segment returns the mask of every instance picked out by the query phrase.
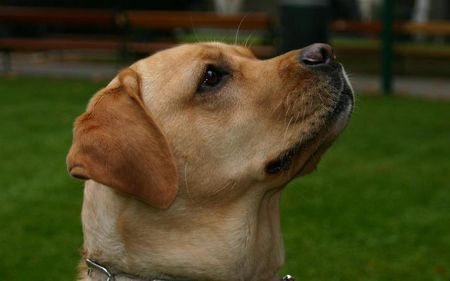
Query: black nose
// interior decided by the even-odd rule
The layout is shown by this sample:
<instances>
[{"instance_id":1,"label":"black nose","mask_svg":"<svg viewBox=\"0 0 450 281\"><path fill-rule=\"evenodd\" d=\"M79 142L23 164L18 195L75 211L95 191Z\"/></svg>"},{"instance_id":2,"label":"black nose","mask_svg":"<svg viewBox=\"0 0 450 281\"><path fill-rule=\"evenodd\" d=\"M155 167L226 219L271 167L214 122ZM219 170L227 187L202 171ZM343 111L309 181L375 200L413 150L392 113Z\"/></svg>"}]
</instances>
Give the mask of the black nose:
<instances>
[{"instance_id":1,"label":"black nose","mask_svg":"<svg viewBox=\"0 0 450 281\"><path fill-rule=\"evenodd\" d=\"M300 59L299 57L301 63L307 66L318 66L328 64L334 60L335 56L332 48L330 45L321 43L316 43L305 47L302 49L300 55Z\"/></svg>"}]
</instances>

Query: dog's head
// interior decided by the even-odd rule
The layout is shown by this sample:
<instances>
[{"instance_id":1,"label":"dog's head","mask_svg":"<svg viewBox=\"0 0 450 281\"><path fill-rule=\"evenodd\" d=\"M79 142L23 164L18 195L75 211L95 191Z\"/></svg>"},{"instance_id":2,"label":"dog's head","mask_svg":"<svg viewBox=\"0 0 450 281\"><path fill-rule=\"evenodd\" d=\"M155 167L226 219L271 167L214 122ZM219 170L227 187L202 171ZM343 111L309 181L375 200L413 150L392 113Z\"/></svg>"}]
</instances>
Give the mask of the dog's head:
<instances>
[{"instance_id":1,"label":"dog's head","mask_svg":"<svg viewBox=\"0 0 450 281\"><path fill-rule=\"evenodd\" d=\"M83 179L91 179L125 193L131 194L154 207L167 208L177 196L186 200L217 201L224 202L240 196L253 187L266 190L284 185L295 176L303 175L313 170L322 154L346 125L353 105L353 94L342 66L335 61L331 48L323 44L316 44L267 60L257 60L247 48L217 43L204 43L181 46L161 52L140 61L123 71L105 88L99 91L92 99L86 112L75 121L74 140L67 161L70 174Z\"/></svg>"}]
</instances>

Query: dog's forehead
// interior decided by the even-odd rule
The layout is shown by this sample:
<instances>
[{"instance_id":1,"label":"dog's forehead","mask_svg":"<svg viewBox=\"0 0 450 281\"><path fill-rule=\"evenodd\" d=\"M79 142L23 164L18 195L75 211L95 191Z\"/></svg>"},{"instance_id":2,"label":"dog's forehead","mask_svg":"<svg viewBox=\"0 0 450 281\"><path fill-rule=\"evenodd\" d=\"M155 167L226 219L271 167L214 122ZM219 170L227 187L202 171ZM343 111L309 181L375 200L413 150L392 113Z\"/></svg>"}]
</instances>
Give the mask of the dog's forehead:
<instances>
[{"instance_id":1,"label":"dog's forehead","mask_svg":"<svg viewBox=\"0 0 450 281\"><path fill-rule=\"evenodd\" d=\"M188 53L198 57L199 58L213 58L218 56L223 57L238 57L253 58L255 57L251 51L251 50L243 46L237 45L232 45L219 42L204 42L206 43L189 44L183 45L168 51L171 51L183 53Z\"/></svg>"},{"instance_id":2,"label":"dog's forehead","mask_svg":"<svg viewBox=\"0 0 450 281\"><path fill-rule=\"evenodd\" d=\"M232 45L216 42L210 42L206 43L185 44L159 52L143 60L145 64L150 64L155 68L162 69L170 67L174 68L178 68L184 65L191 65L196 63L220 61L222 60L231 63L237 63L242 59L255 59L255 57L251 50L245 47L237 45Z\"/></svg>"}]
</instances>

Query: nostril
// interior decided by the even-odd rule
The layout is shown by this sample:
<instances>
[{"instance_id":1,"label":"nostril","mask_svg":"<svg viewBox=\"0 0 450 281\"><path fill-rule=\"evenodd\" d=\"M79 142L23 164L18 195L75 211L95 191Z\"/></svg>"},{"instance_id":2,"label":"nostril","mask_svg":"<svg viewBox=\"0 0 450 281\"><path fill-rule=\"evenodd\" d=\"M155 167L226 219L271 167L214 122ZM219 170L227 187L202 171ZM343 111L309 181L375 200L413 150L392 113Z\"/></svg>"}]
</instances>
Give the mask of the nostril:
<instances>
[{"instance_id":1,"label":"nostril","mask_svg":"<svg viewBox=\"0 0 450 281\"><path fill-rule=\"evenodd\" d=\"M333 50L331 46L327 44L317 43L308 46L302 49L300 57L300 61L304 64L310 66L320 65L329 63L335 58Z\"/></svg>"}]
</instances>

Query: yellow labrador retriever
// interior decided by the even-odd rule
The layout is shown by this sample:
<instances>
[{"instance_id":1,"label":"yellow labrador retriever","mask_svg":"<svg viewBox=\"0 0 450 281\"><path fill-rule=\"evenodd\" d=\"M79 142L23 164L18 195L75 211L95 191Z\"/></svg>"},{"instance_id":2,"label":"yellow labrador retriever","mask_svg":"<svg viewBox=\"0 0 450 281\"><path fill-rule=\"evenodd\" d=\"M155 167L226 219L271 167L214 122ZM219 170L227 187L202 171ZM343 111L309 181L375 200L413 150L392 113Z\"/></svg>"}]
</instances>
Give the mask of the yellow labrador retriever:
<instances>
[{"instance_id":1,"label":"yellow labrador retriever","mask_svg":"<svg viewBox=\"0 0 450 281\"><path fill-rule=\"evenodd\" d=\"M279 212L280 193L285 185L295 177L307 174L314 169L320 157L346 125L353 106L353 93L342 66L335 61L331 46L316 44L267 60L258 60L247 48L219 43L200 43L175 47L139 61L119 73L109 84L94 95L85 112L75 122L73 143L67 158L68 171L72 176L86 180L82 216L84 238L83 265L81 269L81 280L199 280L222 281L280 281L277 272L283 262L283 245L280 231Z\"/></svg>"}]
</instances>

